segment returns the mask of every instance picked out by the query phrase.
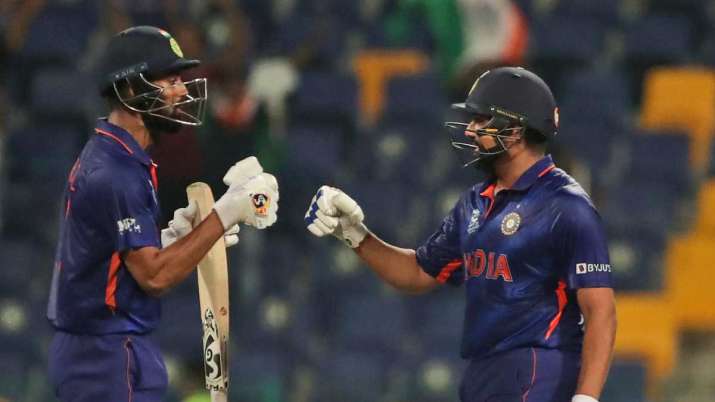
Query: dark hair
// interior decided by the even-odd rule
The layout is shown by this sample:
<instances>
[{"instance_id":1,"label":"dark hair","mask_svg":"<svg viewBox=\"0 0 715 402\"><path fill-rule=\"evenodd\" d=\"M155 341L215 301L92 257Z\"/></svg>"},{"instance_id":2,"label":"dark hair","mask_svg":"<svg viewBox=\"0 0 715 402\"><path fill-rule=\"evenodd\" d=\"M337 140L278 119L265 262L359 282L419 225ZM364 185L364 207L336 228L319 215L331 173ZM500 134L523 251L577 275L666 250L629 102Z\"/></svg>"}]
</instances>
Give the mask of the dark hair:
<instances>
[{"instance_id":1,"label":"dark hair","mask_svg":"<svg viewBox=\"0 0 715 402\"><path fill-rule=\"evenodd\" d=\"M525 140L527 145L537 148L539 148L545 151L547 146L548 141L547 137L542 134L538 131L532 128L528 127L524 131L523 137Z\"/></svg>"}]
</instances>

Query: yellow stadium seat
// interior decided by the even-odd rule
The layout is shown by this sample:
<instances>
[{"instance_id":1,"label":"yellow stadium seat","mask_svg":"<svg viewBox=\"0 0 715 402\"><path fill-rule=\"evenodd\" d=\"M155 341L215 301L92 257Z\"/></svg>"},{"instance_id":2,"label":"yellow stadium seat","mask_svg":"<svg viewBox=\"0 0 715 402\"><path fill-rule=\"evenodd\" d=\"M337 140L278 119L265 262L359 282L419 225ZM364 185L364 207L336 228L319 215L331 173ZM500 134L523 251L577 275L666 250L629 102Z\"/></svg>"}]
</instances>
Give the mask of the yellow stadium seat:
<instances>
[{"instance_id":1,"label":"yellow stadium seat","mask_svg":"<svg viewBox=\"0 0 715 402\"><path fill-rule=\"evenodd\" d=\"M699 192L697 205L698 211L695 226L695 233L705 235L715 236L715 179L710 179L702 185Z\"/></svg>"},{"instance_id":2,"label":"yellow stadium seat","mask_svg":"<svg viewBox=\"0 0 715 402\"><path fill-rule=\"evenodd\" d=\"M641 127L652 129L676 129L686 131L691 137L691 158L692 166L698 170L702 170L706 165L709 155L711 138L715 127L715 74L713 70L700 67L657 67L648 71L644 80L644 89L640 120Z\"/></svg>"},{"instance_id":3,"label":"yellow stadium seat","mask_svg":"<svg viewBox=\"0 0 715 402\"><path fill-rule=\"evenodd\" d=\"M384 96L386 83L394 76L415 74L425 71L429 65L429 59L424 53L413 50L366 50L356 55L353 61L353 67L359 81L360 107L364 121L369 124L375 123L379 118L382 112L384 104Z\"/></svg>"},{"instance_id":4,"label":"yellow stadium seat","mask_svg":"<svg viewBox=\"0 0 715 402\"><path fill-rule=\"evenodd\" d=\"M618 327L616 339L615 352L619 357L635 357L644 359L647 363L648 371L648 388L652 393L659 382L670 373L674 365L677 352L677 329L673 314L672 306L661 295L652 293L623 293L617 295L617 305Z\"/></svg>"},{"instance_id":5,"label":"yellow stadium seat","mask_svg":"<svg viewBox=\"0 0 715 402\"><path fill-rule=\"evenodd\" d=\"M715 259L715 235L692 235L684 237L678 237L670 240L666 254L666 283L665 296L671 304L679 327L694 330L715 330L715 293L710 282L713 275L712 263Z\"/></svg>"}]
</instances>

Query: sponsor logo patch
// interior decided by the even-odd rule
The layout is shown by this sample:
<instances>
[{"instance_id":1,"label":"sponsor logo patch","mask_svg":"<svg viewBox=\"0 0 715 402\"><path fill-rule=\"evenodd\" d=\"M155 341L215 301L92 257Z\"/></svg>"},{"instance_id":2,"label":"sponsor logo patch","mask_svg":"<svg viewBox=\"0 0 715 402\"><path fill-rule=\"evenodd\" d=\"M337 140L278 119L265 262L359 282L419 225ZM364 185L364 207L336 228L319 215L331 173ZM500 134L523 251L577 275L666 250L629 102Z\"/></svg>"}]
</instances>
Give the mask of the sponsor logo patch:
<instances>
[{"instance_id":1,"label":"sponsor logo patch","mask_svg":"<svg viewBox=\"0 0 715 402\"><path fill-rule=\"evenodd\" d=\"M612 272L611 266L612 265L608 264L576 263L576 274L584 274L596 272Z\"/></svg>"},{"instance_id":2,"label":"sponsor logo patch","mask_svg":"<svg viewBox=\"0 0 715 402\"><path fill-rule=\"evenodd\" d=\"M261 193L257 193L252 196L252 201L256 214L260 216L268 216L268 209L270 205L270 197L265 194Z\"/></svg>"},{"instance_id":3,"label":"sponsor logo patch","mask_svg":"<svg viewBox=\"0 0 715 402\"><path fill-rule=\"evenodd\" d=\"M131 233L141 233L141 225L137 224L135 218L127 218L117 221L118 231L120 235L126 232Z\"/></svg>"}]
</instances>

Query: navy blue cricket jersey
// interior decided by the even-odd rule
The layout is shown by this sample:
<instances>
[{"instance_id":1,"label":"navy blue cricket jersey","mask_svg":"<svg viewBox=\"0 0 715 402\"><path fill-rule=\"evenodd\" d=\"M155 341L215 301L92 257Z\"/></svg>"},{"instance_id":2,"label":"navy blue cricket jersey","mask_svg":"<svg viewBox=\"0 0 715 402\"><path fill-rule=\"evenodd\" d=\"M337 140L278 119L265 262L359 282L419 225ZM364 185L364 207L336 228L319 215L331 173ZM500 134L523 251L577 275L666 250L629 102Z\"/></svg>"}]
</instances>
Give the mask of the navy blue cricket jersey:
<instances>
[{"instance_id":1,"label":"navy blue cricket jersey","mask_svg":"<svg viewBox=\"0 0 715 402\"><path fill-rule=\"evenodd\" d=\"M577 182L562 170L555 167L550 156L546 156L527 170L510 189L501 190L496 195L494 178L478 184L464 194L436 232L417 251L417 260L423 270L441 282L456 285L465 283L467 303L464 322L461 351L462 357L473 359L521 347L536 347L580 351L583 337L581 313L576 300L576 289L590 287L612 287L611 270L606 239L600 218L589 197Z\"/></svg>"},{"instance_id":2,"label":"navy blue cricket jersey","mask_svg":"<svg viewBox=\"0 0 715 402\"><path fill-rule=\"evenodd\" d=\"M64 194L64 203L47 315L53 326L60 330L81 334L146 333L155 328L160 318L160 301L145 293L127 270L121 258L123 252L148 246L160 248L160 231L157 225L160 218L160 210L156 193L156 166L147 154L127 131L100 118L93 136L89 139L70 173Z\"/></svg>"}]
</instances>

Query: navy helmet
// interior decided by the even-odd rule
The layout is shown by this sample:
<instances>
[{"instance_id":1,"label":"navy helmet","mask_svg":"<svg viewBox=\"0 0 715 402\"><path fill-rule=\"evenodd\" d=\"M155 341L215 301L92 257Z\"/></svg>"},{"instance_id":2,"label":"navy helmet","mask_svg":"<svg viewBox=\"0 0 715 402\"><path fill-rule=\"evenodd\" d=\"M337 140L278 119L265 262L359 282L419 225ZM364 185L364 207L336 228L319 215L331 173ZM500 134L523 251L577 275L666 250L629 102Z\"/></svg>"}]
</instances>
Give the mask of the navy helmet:
<instances>
[{"instance_id":1,"label":"navy helmet","mask_svg":"<svg viewBox=\"0 0 715 402\"><path fill-rule=\"evenodd\" d=\"M538 76L532 72L520 67L499 67L485 72L474 82L464 103L453 104L452 108L461 111L467 118L467 122L447 122L446 127L457 129L459 138L452 141L452 145L458 149L468 151L473 158L464 166L477 162L490 160L506 151L515 138L512 131L520 131L523 137L529 129L544 140L551 140L558 133L559 114L553 94L547 84ZM464 131L472 131L478 136L488 135L495 138L497 145L488 149L480 148L479 144L464 142ZM478 116L490 120L484 127L474 130L468 129L469 121Z\"/></svg>"},{"instance_id":2,"label":"navy helmet","mask_svg":"<svg viewBox=\"0 0 715 402\"><path fill-rule=\"evenodd\" d=\"M188 94L178 101L170 104L161 96L164 89L151 81L200 65L200 61L186 58L177 42L167 31L151 26L137 26L122 31L112 37L99 62L97 69L97 80L100 93L104 96L115 96L124 106L133 111L155 119L163 119L183 125L199 126L202 122L205 102L207 98L206 79L202 78L176 84L185 86Z\"/></svg>"}]
</instances>

